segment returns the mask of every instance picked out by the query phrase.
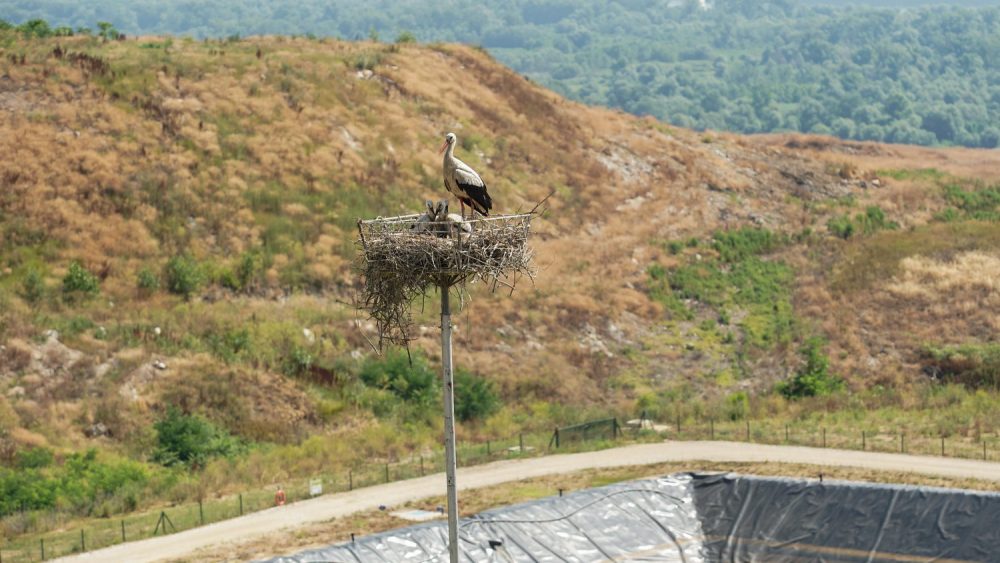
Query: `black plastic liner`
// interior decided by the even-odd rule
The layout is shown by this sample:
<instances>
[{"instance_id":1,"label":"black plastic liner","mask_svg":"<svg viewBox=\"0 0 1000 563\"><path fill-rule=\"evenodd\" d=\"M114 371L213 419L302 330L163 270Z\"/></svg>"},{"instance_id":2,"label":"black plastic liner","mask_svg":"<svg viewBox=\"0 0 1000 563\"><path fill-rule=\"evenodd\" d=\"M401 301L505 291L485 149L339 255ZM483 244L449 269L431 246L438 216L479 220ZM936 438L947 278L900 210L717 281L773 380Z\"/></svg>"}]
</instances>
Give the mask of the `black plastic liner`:
<instances>
[{"instance_id":1,"label":"black plastic liner","mask_svg":"<svg viewBox=\"0 0 1000 563\"><path fill-rule=\"evenodd\" d=\"M839 562L1000 561L1000 494L957 490L844 482L751 477L729 474L678 474L667 477L616 484L489 511L462 521L460 531L462 562L512 561L567 562L634 561L699 563L731 561L788 562L812 561ZM448 560L446 522L439 521L361 538L355 543L342 544L270 560L274 563L327 561L361 563L401 562L414 563L442 563Z\"/></svg>"},{"instance_id":2,"label":"black plastic liner","mask_svg":"<svg viewBox=\"0 0 1000 563\"><path fill-rule=\"evenodd\" d=\"M749 477L731 475L697 475L694 481L694 500L702 527L704 553L707 561L841 561L845 562L956 561L1000 561L1000 494L949 489L882 485L835 481L813 481Z\"/></svg>"}]
</instances>

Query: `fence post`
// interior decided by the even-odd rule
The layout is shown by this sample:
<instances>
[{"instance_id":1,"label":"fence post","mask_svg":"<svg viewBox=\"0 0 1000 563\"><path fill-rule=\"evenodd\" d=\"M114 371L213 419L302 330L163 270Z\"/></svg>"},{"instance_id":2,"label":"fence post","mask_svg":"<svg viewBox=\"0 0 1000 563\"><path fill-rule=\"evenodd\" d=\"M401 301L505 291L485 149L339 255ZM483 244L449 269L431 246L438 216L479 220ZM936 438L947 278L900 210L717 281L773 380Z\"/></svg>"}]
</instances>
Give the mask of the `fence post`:
<instances>
[{"instance_id":1,"label":"fence post","mask_svg":"<svg viewBox=\"0 0 1000 563\"><path fill-rule=\"evenodd\" d=\"M45 553L44 538L40 538L40 550L41 560L44 561L46 557L45 558Z\"/></svg>"},{"instance_id":2,"label":"fence post","mask_svg":"<svg viewBox=\"0 0 1000 563\"><path fill-rule=\"evenodd\" d=\"M122 541L124 544L127 540L126 541L125 522L123 518L121 521L121 533Z\"/></svg>"},{"instance_id":3,"label":"fence post","mask_svg":"<svg viewBox=\"0 0 1000 563\"><path fill-rule=\"evenodd\" d=\"M203 503L201 499L199 499L199 511L200 523L203 527L204 523L205 525L203 508Z\"/></svg>"},{"instance_id":4,"label":"fence post","mask_svg":"<svg viewBox=\"0 0 1000 563\"><path fill-rule=\"evenodd\" d=\"M353 490L353 470L349 470L349 491Z\"/></svg>"},{"instance_id":5,"label":"fence post","mask_svg":"<svg viewBox=\"0 0 1000 563\"><path fill-rule=\"evenodd\" d=\"M244 511L243 504L243 496L241 492L239 495L239 513L242 517Z\"/></svg>"},{"instance_id":6,"label":"fence post","mask_svg":"<svg viewBox=\"0 0 1000 563\"><path fill-rule=\"evenodd\" d=\"M750 422L747 418L746 423L746 439L749 443L751 440Z\"/></svg>"},{"instance_id":7,"label":"fence post","mask_svg":"<svg viewBox=\"0 0 1000 563\"><path fill-rule=\"evenodd\" d=\"M385 465L385 482L388 483L390 479L389 474L389 465L387 462Z\"/></svg>"},{"instance_id":8,"label":"fence post","mask_svg":"<svg viewBox=\"0 0 1000 563\"><path fill-rule=\"evenodd\" d=\"M559 429L560 428L556 427L555 432L555 444L556 448L560 448L560 442Z\"/></svg>"},{"instance_id":9,"label":"fence post","mask_svg":"<svg viewBox=\"0 0 1000 563\"><path fill-rule=\"evenodd\" d=\"M618 430L619 426L617 421L617 417L616 417L612 419L613 421L612 432L613 436L613 440L617 440L617 439L619 432Z\"/></svg>"},{"instance_id":10,"label":"fence post","mask_svg":"<svg viewBox=\"0 0 1000 563\"><path fill-rule=\"evenodd\" d=\"M524 453L523 434L524 433L519 433L519 453L522 454Z\"/></svg>"},{"instance_id":11,"label":"fence post","mask_svg":"<svg viewBox=\"0 0 1000 563\"><path fill-rule=\"evenodd\" d=\"M81 528L80 532L81 546L81 552L86 552L85 536L84 529Z\"/></svg>"},{"instance_id":12,"label":"fence post","mask_svg":"<svg viewBox=\"0 0 1000 563\"><path fill-rule=\"evenodd\" d=\"M982 440L983 456L983 460L986 460L987 458L987 451L986 446L985 439Z\"/></svg>"},{"instance_id":13,"label":"fence post","mask_svg":"<svg viewBox=\"0 0 1000 563\"><path fill-rule=\"evenodd\" d=\"M826 431L825 427L822 427L822 447L826 449Z\"/></svg>"},{"instance_id":14,"label":"fence post","mask_svg":"<svg viewBox=\"0 0 1000 563\"><path fill-rule=\"evenodd\" d=\"M905 453L905 434L901 432L900 433L900 451L901 453Z\"/></svg>"},{"instance_id":15,"label":"fence post","mask_svg":"<svg viewBox=\"0 0 1000 563\"><path fill-rule=\"evenodd\" d=\"M714 441L715 437L714 426L714 418L710 418L710 439Z\"/></svg>"},{"instance_id":16,"label":"fence post","mask_svg":"<svg viewBox=\"0 0 1000 563\"><path fill-rule=\"evenodd\" d=\"M681 418L679 412L676 416L676 432L679 436L681 432Z\"/></svg>"},{"instance_id":17,"label":"fence post","mask_svg":"<svg viewBox=\"0 0 1000 563\"><path fill-rule=\"evenodd\" d=\"M789 441L789 425L787 424L785 424L785 442L788 443Z\"/></svg>"},{"instance_id":18,"label":"fence post","mask_svg":"<svg viewBox=\"0 0 1000 563\"><path fill-rule=\"evenodd\" d=\"M424 460L421 454L420 457L420 472L421 476L425 476Z\"/></svg>"},{"instance_id":19,"label":"fence post","mask_svg":"<svg viewBox=\"0 0 1000 563\"><path fill-rule=\"evenodd\" d=\"M487 440L486 445L486 450L487 456L490 456L491 454L491 447L490 440Z\"/></svg>"},{"instance_id":20,"label":"fence post","mask_svg":"<svg viewBox=\"0 0 1000 563\"><path fill-rule=\"evenodd\" d=\"M863 429L862 432L862 450L865 451L866 449L866 433Z\"/></svg>"}]
</instances>

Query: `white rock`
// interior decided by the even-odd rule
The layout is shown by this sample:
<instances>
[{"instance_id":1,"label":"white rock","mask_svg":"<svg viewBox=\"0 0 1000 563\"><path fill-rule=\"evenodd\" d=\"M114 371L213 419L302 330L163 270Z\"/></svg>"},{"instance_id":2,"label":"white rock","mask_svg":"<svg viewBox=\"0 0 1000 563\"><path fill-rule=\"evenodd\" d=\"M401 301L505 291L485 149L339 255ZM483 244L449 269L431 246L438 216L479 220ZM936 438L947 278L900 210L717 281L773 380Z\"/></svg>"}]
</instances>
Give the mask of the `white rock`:
<instances>
[{"instance_id":1,"label":"white rock","mask_svg":"<svg viewBox=\"0 0 1000 563\"><path fill-rule=\"evenodd\" d=\"M305 339L311 344L315 343L315 334L308 328L303 328L302 332Z\"/></svg>"}]
</instances>

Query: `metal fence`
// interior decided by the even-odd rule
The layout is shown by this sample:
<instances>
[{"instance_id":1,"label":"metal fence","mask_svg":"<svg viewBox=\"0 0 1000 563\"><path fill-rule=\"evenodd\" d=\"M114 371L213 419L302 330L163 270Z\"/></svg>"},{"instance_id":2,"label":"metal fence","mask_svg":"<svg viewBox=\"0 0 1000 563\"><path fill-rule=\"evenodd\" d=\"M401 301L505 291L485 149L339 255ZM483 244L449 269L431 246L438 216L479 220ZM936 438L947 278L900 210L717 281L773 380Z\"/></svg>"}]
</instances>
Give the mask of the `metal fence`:
<instances>
[{"instance_id":1,"label":"metal fence","mask_svg":"<svg viewBox=\"0 0 1000 563\"><path fill-rule=\"evenodd\" d=\"M997 460L1000 440L995 433L981 433L975 436L941 436L881 428L846 429L805 423L786 423L768 420L675 419L668 425L652 425L643 417L623 427L616 416L555 429L552 433L526 433L507 438L474 443L459 443L457 450L459 466L469 466L503 459L542 455L551 450L578 451L611 447L621 440L720 440L940 456ZM272 507L275 503L275 485L233 495L180 504L148 512L90 521L84 526L64 531L44 532L38 528L53 527L58 518L51 511L32 511L15 516L23 519L27 532L12 540L0 539L0 563L39 561L188 529ZM341 492L445 471L443 450L392 462L363 464L346 470L282 481L287 505L310 498L310 481L320 479L324 493Z\"/></svg>"},{"instance_id":2,"label":"metal fence","mask_svg":"<svg viewBox=\"0 0 1000 563\"><path fill-rule=\"evenodd\" d=\"M66 516L50 511L28 511L6 518L20 518L28 532L12 539L0 538L0 563L29 562L40 561L180 531L262 510L275 506L276 485L221 497L206 498L199 502L188 502L152 511L109 518L91 520L84 526L65 531L44 532L37 528L61 526L55 523ZM444 471L444 451L435 451L425 455L417 455L392 462L363 464L341 471L281 481L287 505L310 498L310 483L318 479L322 484L322 494L341 492L412 478ZM542 455L545 451L549 437L547 433L525 433L511 437L474 443L459 443L457 449L458 466L469 466L505 459Z\"/></svg>"}]
</instances>

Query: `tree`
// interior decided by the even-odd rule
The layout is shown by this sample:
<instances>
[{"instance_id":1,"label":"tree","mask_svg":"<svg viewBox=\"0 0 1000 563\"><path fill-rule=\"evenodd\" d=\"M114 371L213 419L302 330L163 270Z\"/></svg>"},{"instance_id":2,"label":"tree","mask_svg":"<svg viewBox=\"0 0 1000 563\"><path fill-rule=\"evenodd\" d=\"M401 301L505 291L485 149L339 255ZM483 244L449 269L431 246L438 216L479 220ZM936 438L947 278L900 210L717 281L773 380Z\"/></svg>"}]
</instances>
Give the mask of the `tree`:
<instances>
[{"instance_id":1,"label":"tree","mask_svg":"<svg viewBox=\"0 0 1000 563\"><path fill-rule=\"evenodd\" d=\"M116 40L120 38L120 34L111 22L102 21L97 23L98 29L99 29L98 36L105 40Z\"/></svg>"},{"instance_id":2,"label":"tree","mask_svg":"<svg viewBox=\"0 0 1000 563\"><path fill-rule=\"evenodd\" d=\"M455 372L455 414L461 422L485 418L494 413L500 408L501 402L492 383L484 378L460 369Z\"/></svg>"},{"instance_id":3,"label":"tree","mask_svg":"<svg viewBox=\"0 0 1000 563\"><path fill-rule=\"evenodd\" d=\"M20 25L17 29L27 36L30 37L47 37L51 35L52 31L47 21L43 19L31 19Z\"/></svg>"},{"instance_id":4,"label":"tree","mask_svg":"<svg viewBox=\"0 0 1000 563\"><path fill-rule=\"evenodd\" d=\"M212 457L233 455L239 451L240 445L238 440L201 417L182 413L177 407L170 406L163 417L153 425L157 436L157 448L153 455L153 459L164 465L185 464L192 468L203 467L206 461Z\"/></svg>"},{"instance_id":5,"label":"tree","mask_svg":"<svg viewBox=\"0 0 1000 563\"><path fill-rule=\"evenodd\" d=\"M172 293L183 296L187 300L197 290L202 281L202 275L197 263L189 255L178 255L169 260L166 267L166 275L167 289Z\"/></svg>"},{"instance_id":6,"label":"tree","mask_svg":"<svg viewBox=\"0 0 1000 563\"><path fill-rule=\"evenodd\" d=\"M412 358L404 353L393 351L380 360L372 359L366 362L359 374L360 379L366 386L389 391L404 401L422 405L430 405L437 398L438 382L436 374L431 370L422 354L413 354Z\"/></svg>"},{"instance_id":7,"label":"tree","mask_svg":"<svg viewBox=\"0 0 1000 563\"><path fill-rule=\"evenodd\" d=\"M961 128L958 117L955 113L946 109L938 108L925 113L922 119L922 128L934 134L939 141L950 141L955 139Z\"/></svg>"},{"instance_id":8,"label":"tree","mask_svg":"<svg viewBox=\"0 0 1000 563\"><path fill-rule=\"evenodd\" d=\"M839 377L829 373L829 360L823 351L825 341L819 337L811 337L805 341L799 351L804 364L791 379L778 385L777 390L787 398L792 399L806 397L827 395L843 388L843 380Z\"/></svg>"}]
</instances>

